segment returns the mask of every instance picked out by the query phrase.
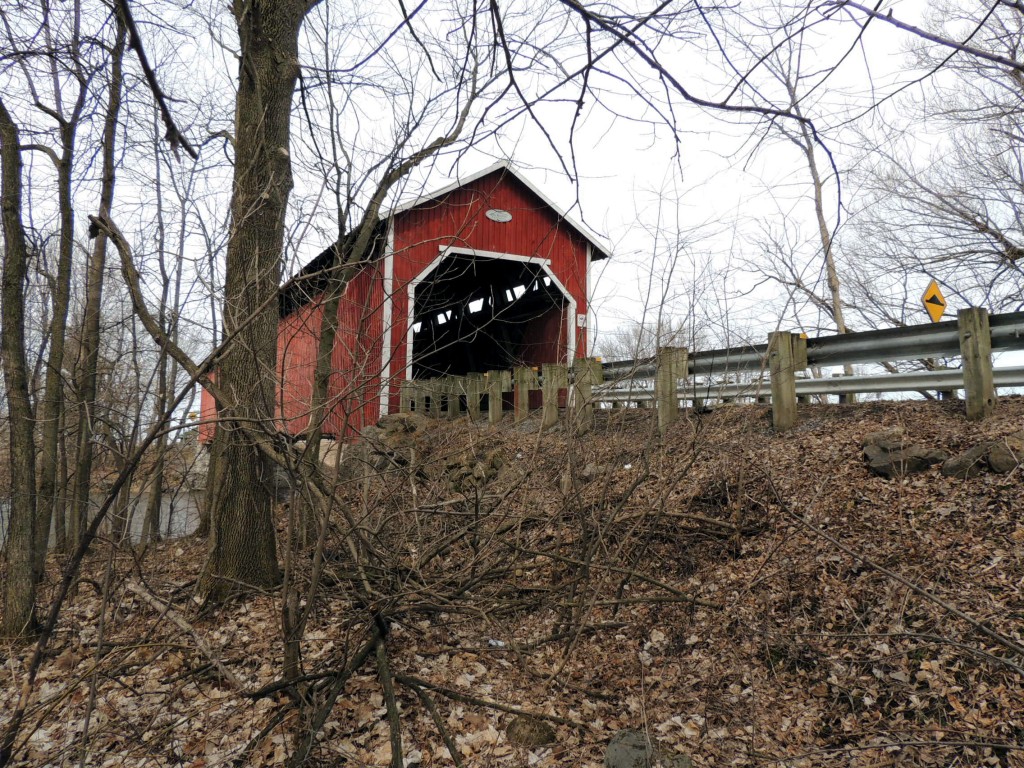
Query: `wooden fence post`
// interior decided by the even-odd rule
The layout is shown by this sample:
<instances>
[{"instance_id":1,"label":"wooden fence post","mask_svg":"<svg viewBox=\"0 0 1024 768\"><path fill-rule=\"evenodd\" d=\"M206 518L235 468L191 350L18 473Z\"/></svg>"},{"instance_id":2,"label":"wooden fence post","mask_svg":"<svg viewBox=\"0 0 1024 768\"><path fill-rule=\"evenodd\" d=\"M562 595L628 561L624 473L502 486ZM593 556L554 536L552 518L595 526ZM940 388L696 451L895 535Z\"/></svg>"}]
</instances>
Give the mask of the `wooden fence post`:
<instances>
[{"instance_id":1,"label":"wooden fence post","mask_svg":"<svg viewBox=\"0 0 1024 768\"><path fill-rule=\"evenodd\" d=\"M488 420L490 424L495 424L500 422L503 416L503 395L504 389L503 385L505 372L497 370L492 370L485 373L488 399Z\"/></svg>"},{"instance_id":2,"label":"wooden fence post","mask_svg":"<svg viewBox=\"0 0 1024 768\"><path fill-rule=\"evenodd\" d=\"M468 373L465 378L467 405L467 410L470 420L475 421L479 419L481 414L481 399L484 389L484 374L480 373Z\"/></svg>"},{"instance_id":3,"label":"wooden fence post","mask_svg":"<svg viewBox=\"0 0 1024 768\"><path fill-rule=\"evenodd\" d=\"M981 420L991 415L995 402L995 397L991 353L991 337L988 311L983 308L973 307L960 310L958 314L959 337L962 360L966 405L966 415L969 420Z\"/></svg>"},{"instance_id":4,"label":"wooden fence post","mask_svg":"<svg viewBox=\"0 0 1024 768\"><path fill-rule=\"evenodd\" d=\"M655 379L655 397L657 410L659 431L664 434L670 424L676 420L679 410L678 382L680 378L685 378L687 369L687 352L686 348L668 347L662 347L657 350L657 365Z\"/></svg>"},{"instance_id":5,"label":"wooden fence post","mask_svg":"<svg viewBox=\"0 0 1024 768\"><path fill-rule=\"evenodd\" d=\"M794 334L787 332L770 333L768 339L768 357L771 385L773 424L775 429L781 431L790 429L795 425L796 419L795 361L793 340Z\"/></svg>"},{"instance_id":6,"label":"wooden fence post","mask_svg":"<svg viewBox=\"0 0 1024 768\"><path fill-rule=\"evenodd\" d=\"M523 420L529 415L529 394L530 390L534 385L536 375L532 368L526 367L519 367L514 370L514 419L517 423Z\"/></svg>"},{"instance_id":7,"label":"wooden fence post","mask_svg":"<svg viewBox=\"0 0 1024 768\"><path fill-rule=\"evenodd\" d=\"M412 408L411 396L412 394L412 381L402 380L399 384L399 413L403 413L407 414L411 412Z\"/></svg>"}]
</instances>

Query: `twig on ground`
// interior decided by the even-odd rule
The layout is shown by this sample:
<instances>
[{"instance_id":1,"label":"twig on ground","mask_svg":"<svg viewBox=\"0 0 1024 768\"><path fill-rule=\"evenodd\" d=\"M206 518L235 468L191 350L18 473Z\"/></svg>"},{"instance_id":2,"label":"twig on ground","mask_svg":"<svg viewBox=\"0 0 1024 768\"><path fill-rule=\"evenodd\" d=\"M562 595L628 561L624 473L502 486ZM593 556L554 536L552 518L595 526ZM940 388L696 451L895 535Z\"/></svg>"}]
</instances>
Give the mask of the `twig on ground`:
<instances>
[{"instance_id":1,"label":"twig on ground","mask_svg":"<svg viewBox=\"0 0 1024 768\"><path fill-rule=\"evenodd\" d=\"M406 685L415 693L430 715L456 768L462 768L463 764L456 746L439 712L433 699L420 686L413 684Z\"/></svg>"},{"instance_id":2,"label":"twig on ground","mask_svg":"<svg viewBox=\"0 0 1024 768\"><path fill-rule=\"evenodd\" d=\"M467 694L409 675L396 675L394 680L407 687L417 686L434 691L450 699L464 703L532 718L542 719L583 731L590 730L587 725L567 718L535 712L525 710Z\"/></svg>"},{"instance_id":3,"label":"twig on ground","mask_svg":"<svg viewBox=\"0 0 1024 768\"><path fill-rule=\"evenodd\" d=\"M246 687L221 661L218 654L214 650L202 637L196 629L167 604L149 592L139 584L133 581L127 581L126 589L138 596L149 605L162 613L173 623L192 637L201 653L208 659L221 676L230 686L243 695L247 693Z\"/></svg>"},{"instance_id":4,"label":"twig on ground","mask_svg":"<svg viewBox=\"0 0 1024 768\"><path fill-rule=\"evenodd\" d=\"M394 682L389 665L385 641L382 637L377 643L376 648L377 667L387 711L390 735L391 751L391 768L404 768L402 739L401 734L401 722L395 693Z\"/></svg>"}]
</instances>

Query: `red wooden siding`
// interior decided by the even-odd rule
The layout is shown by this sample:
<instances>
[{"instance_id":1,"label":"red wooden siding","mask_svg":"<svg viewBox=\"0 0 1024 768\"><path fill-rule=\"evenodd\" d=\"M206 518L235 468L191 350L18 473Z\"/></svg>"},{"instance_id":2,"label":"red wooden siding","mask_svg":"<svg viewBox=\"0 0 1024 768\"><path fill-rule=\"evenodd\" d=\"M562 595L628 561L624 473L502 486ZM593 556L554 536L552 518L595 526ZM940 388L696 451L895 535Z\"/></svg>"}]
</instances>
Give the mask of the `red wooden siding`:
<instances>
[{"instance_id":1,"label":"red wooden siding","mask_svg":"<svg viewBox=\"0 0 1024 768\"><path fill-rule=\"evenodd\" d=\"M323 314L319 305L310 304L281 319L278 336L278 384L277 388L278 412L283 421L280 428L293 435L305 428L308 422L314 383L314 376L318 346L317 341ZM287 387L281 384L287 381Z\"/></svg>"},{"instance_id":2,"label":"red wooden siding","mask_svg":"<svg viewBox=\"0 0 1024 768\"><path fill-rule=\"evenodd\" d=\"M496 171L435 200L396 215L394 219L394 265L392 331L392 361L390 368L389 406L392 410L398 407L398 384L404 377L408 362L406 345L409 283L416 278L440 255L443 246L501 253L550 260L549 267L576 302L576 314L587 313L587 242L545 203L510 174ZM565 360L568 328L568 306L564 312L554 310L535 320L528 331L532 346L531 360L523 362L534 365ZM573 317L577 358L586 355L586 328L577 328ZM486 218L486 211L493 208L511 212L512 220L504 224ZM536 345L543 336L544 344Z\"/></svg>"}]
</instances>

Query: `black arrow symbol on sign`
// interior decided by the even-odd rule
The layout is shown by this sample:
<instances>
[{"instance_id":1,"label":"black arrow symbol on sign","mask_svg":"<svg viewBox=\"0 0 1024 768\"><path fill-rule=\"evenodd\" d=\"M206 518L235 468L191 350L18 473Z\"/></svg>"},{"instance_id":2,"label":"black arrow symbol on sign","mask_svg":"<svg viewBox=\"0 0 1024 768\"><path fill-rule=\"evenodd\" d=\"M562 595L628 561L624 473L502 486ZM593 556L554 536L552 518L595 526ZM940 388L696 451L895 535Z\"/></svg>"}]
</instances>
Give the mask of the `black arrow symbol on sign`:
<instances>
[{"instance_id":1,"label":"black arrow symbol on sign","mask_svg":"<svg viewBox=\"0 0 1024 768\"><path fill-rule=\"evenodd\" d=\"M945 306L945 302L937 296L933 295L925 300L927 304L929 303L944 307Z\"/></svg>"}]
</instances>

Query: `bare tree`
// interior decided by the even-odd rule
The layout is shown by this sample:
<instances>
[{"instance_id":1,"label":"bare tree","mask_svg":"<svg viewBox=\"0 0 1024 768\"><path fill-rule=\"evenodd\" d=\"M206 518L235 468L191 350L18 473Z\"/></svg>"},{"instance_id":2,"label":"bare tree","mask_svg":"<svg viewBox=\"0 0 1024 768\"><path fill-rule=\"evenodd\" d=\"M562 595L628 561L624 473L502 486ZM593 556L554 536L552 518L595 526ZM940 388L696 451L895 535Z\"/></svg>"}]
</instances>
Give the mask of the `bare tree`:
<instances>
[{"instance_id":1,"label":"bare tree","mask_svg":"<svg viewBox=\"0 0 1024 768\"><path fill-rule=\"evenodd\" d=\"M236 0L233 10L239 33L240 55L234 142L235 162L232 196L232 217L225 276L224 330L234 340L219 363L219 385L233 400L219 405L218 429L211 452L215 484L212 488L210 554L205 578L207 594L220 597L242 585L264 587L280 581L272 518L271 460L252 442L245 427L269 429L273 419L277 326L277 294L280 281L286 210L292 185L291 156L291 105L299 68L299 31L313 3L306 0L281 0L255 5Z\"/></svg>"},{"instance_id":2,"label":"bare tree","mask_svg":"<svg viewBox=\"0 0 1024 768\"><path fill-rule=\"evenodd\" d=\"M652 322L636 321L625 323L602 335L597 342L597 351L602 358L610 361L635 360L653 357L659 348L666 346L690 346L691 335L688 329L680 319L666 316Z\"/></svg>"},{"instance_id":3,"label":"bare tree","mask_svg":"<svg viewBox=\"0 0 1024 768\"><path fill-rule=\"evenodd\" d=\"M78 371L78 436L76 457L75 486L72 496L72 531L79 530L88 518L92 477L95 414L94 407L97 396L98 368L100 341L100 321L106 260L107 237L102 231L95 235L86 278L86 295ZM122 97L123 61L126 39L126 29L120 17L116 17L116 37L111 54L107 109L104 119L102 142L102 179L98 210L101 216L109 216L113 202L116 167L115 157L118 121Z\"/></svg>"},{"instance_id":4,"label":"bare tree","mask_svg":"<svg viewBox=\"0 0 1024 768\"><path fill-rule=\"evenodd\" d=\"M864 137L865 158L857 172L859 188L845 245L860 273L854 304L871 322L905 322L908 314L917 320L920 292L933 276L956 306L984 305L996 310L1014 310L1024 306L1024 223L1021 218L1024 158L1021 149L1024 121L1021 99L1024 71L1019 55L1024 38L1024 12L1019 4L998 2L969 9L952 3L937 3L920 26L901 21L898 13L883 12L853 3L839 4L862 24L889 24L907 32L913 45L909 60L923 86L898 97L898 110L890 117L885 137Z\"/></svg>"},{"instance_id":5,"label":"bare tree","mask_svg":"<svg viewBox=\"0 0 1024 768\"><path fill-rule=\"evenodd\" d=\"M40 556L35 551L37 518L35 486L34 412L29 392L27 356L25 347L24 288L28 263L28 250L22 220L22 164L19 128L0 98L0 162L2 169L0 180L0 209L4 236L3 277L0 310L2 330L0 341L9 418L9 455L11 490L8 533L6 545L7 573L3 588L3 612L0 630L1 637L19 637L35 629L35 590L34 561Z\"/></svg>"}]
</instances>

